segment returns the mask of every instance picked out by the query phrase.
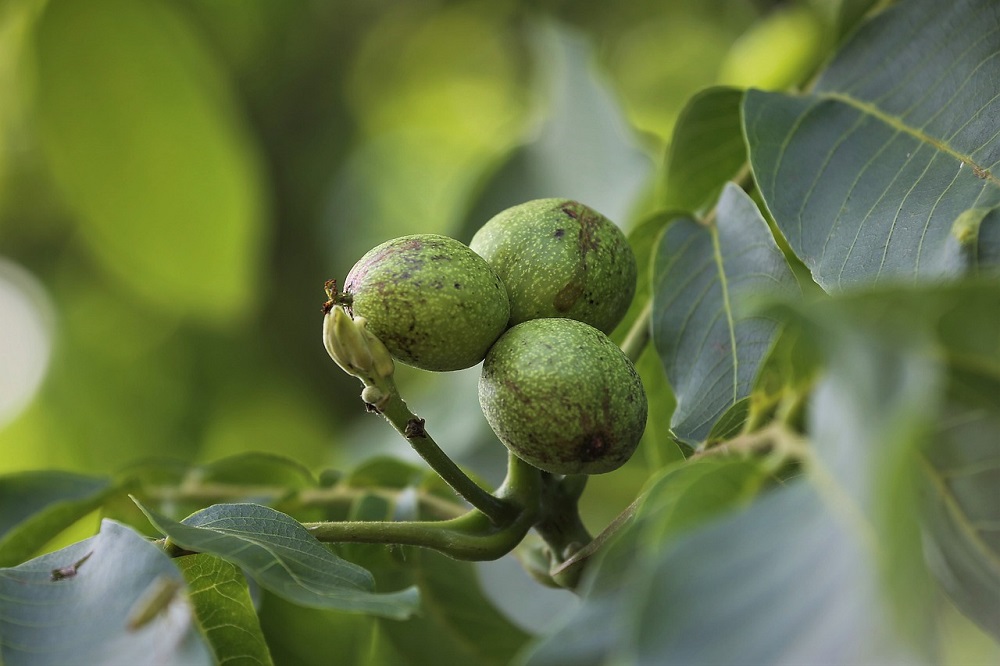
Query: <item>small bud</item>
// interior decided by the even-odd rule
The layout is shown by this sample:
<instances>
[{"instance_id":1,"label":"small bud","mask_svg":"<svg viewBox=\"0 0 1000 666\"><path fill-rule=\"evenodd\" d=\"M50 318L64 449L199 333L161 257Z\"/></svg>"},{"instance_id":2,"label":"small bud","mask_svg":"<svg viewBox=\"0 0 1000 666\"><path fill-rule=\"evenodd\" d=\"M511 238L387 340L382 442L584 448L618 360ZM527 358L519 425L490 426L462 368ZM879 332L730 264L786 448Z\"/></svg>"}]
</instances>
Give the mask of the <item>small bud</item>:
<instances>
[{"instance_id":1,"label":"small bud","mask_svg":"<svg viewBox=\"0 0 1000 666\"><path fill-rule=\"evenodd\" d=\"M373 369L376 375L382 379L389 379L394 373L394 361L390 353L384 343L367 328L367 321L362 317L357 317L355 321L364 338L373 361Z\"/></svg>"},{"instance_id":2,"label":"small bud","mask_svg":"<svg viewBox=\"0 0 1000 666\"><path fill-rule=\"evenodd\" d=\"M346 360L354 370L351 374L361 377L369 376L374 366L373 360L366 341L359 326L341 306L335 306L332 311L333 319L333 334L346 354Z\"/></svg>"},{"instance_id":3,"label":"small bud","mask_svg":"<svg viewBox=\"0 0 1000 666\"><path fill-rule=\"evenodd\" d=\"M346 372L351 375L362 378L370 374L372 362L363 338L351 319L342 306L337 305L332 307L330 311L324 316L323 331L324 345L332 359Z\"/></svg>"}]
</instances>

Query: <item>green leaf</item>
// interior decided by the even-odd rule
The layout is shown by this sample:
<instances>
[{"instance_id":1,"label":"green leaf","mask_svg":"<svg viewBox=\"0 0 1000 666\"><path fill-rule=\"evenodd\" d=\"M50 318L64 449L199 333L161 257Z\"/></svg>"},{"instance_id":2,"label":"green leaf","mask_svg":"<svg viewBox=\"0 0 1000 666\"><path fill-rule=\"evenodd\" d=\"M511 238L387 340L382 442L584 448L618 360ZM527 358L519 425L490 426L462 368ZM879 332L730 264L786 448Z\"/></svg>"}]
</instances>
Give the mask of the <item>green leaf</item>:
<instances>
[{"instance_id":1,"label":"green leaf","mask_svg":"<svg viewBox=\"0 0 1000 666\"><path fill-rule=\"evenodd\" d=\"M778 332L777 322L749 312L755 301L768 297L789 297L798 293L797 282L754 203L736 185L726 186L718 203L715 223L708 227L686 217L675 220L663 234L654 268L653 339L678 402L670 422L677 437L690 444L705 439L721 414L749 394L759 366Z\"/></svg>"},{"instance_id":2,"label":"green leaf","mask_svg":"<svg viewBox=\"0 0 1000 666\"><path fill-rule=\"evenodd\" d=\"M667 544L643 565L643 573L632 578L625 593L634 595L624 622L633 622L634 629L621 648L624 663L747 664L848 663L877 663L898 655L890 635L886 635L882 609L868 555L859 539L841 524L837 515L808 484L801 482L768 494L745 512L715 523L675 544Z\"/></svg>"},{"instance_id":3,"label":"green leaf","mask_svg":"<svg viewBox=\"0 0 1000 666\"><path fill-rule=\"evenodd\" d=\"M165 663L214 664L211 653L193 623L191 606L183 590L184 580L169 558L158 548L127 527L105 519L98 535L63 549L32 560L14 568L0 569L0 597L3 601L3 611L0 615L0 659L9 666L37 664L160 664ZM54 570L62 570L63 578L55 580ZM140 617L146 621L134 626ZM165 589L172 594L158 593Z\"/></svg>"},{"instance_id":4,"label":"green leaf","mask_svg":"<svg viewBox=\"0 0 1000 666\"><path fill-rule=\"evenodd\" d=\"M390 594L374 593L374 582L369 572L338 557L306 531L302 525L288 516L267 507L251 504L219 504L195 513L179 523L140 506L149 520L176 545L188 550L214 554L239 566L263 587L280 596L303 606L369 613L399 619L409 617L418 607L418 593L412 589Z\"/></svg>"},{"instance_id":5,"label":"green leaf","mask_svg":"<svg viewBox=\"0 0 1000 666\"><path fill-rule=\"evenodd\" d=\"M192 604L197 623L213 651L216 663L271 666L272 660L250 597L246 581L238 568L225 560L206 554L197 554L178 558L174 560L187 581L189 598Z\"/></svg>"},{"instance_id":6,"label":"green leaf","mask_svg":"<svg viewBox=\"0 0 1000 666\"><path fill-rule=\"evenodd\" d=\"M105 500L120 489L110 479L86 476L60 471L30 471L0 477L0 566L10 566L24 561L60 532L102 505Z\"/></svg>"},{"instance_id":7,"label":"green leaf","mask_svg":"<svg viewBox=\"0 0 1000 666\"><path fill-rule=\"evenodd\" d=\"M628 630L631 598L624 588L641 569L643 546L654 549L659 542L666 542L704 521L742 504L756 493L765 479L764 470L753 462L728 459L701 459L666 469L651 482L633 523L620 532L601 555L593 573L588 573L582 590L583 602L557 631L531 648L528 664L580 666L606 663Z\"/></svg>"},{"instance_id":8,"label":"green leaf","mask_svg":"<svg viewBox=\"0 0 1000 666\"><path fill-rule=\"evenodd\" d=\"M1000 523L1000 457L997 444L997 434L1000 430L1000 383L994 383L992 397L994 404L990 411L953 406L941 436L929 446L924 459L924 471L928 481L924 500L926 533L925 545L931 570L960 610L1000 642L1000 532L997 528Z\"/></svg>"},{"instance_id":9,"label":"green leaf","mask_svg":"<svg viewBox=\"0 0 1000 666\"><path fill-rule=\"evenodd\" d=\"M1000 50L995 1L991 0L913 0L897 4L857 30L809 94L800 97L749 90L744 99L744 126L754 176L773 219L792 248L824 289L833 290L880 280L912 280L945 276L968 271L984 260L996 263L996 257L983 257L966 235L952 228L968 208L994 209L1000 204L1000 178L993 172L1000 161L1000 137L995 120L1000 102L995 92Z\"/></svg>"},{"instance_id":10,"label":"green leaf","mask_svg":"<svg viewBox=\"0 0 1000 666\"><path fill-rule=\"evenodd\" d=\"M503 616L483 594L472 563L455 561L432 551L407 549L406 561L414 575L414 580L420 588L423 613L405 622L381 622L380 635L392 644L405 663L417 666L428 663L502 665L509 664L513 656L527 641L528 635Z\"/></svg>"},{"instance_id":11,"label":"green leaf","mask_svg":"<svg viewBox=\"0 0 1000 666\"><path fill-rule=\"evenodd\" d=\"M665 162L664 181L660 203L663 208L696 211L710 200L716 198L726 182L734 177L746 161L746 150L743 138L740 111L743 93L740 89L725 87L713 87L702 91L691 98L681 113L675 126Z\"/></svg>"},{"instance_id":12,"label":"green leaf","mask_svg":"<svg viewBox=\"0 0 1000 666\"><path fill-rule=\"evenodd\" d=\"M838 34L842 36L846 34L860 23L865 15L879 0L839 0L835 3L836 9L836 26Z\"/></svg>"},{"instance_id":13,"label":"green leaf","mask_svg":"<svg viewBox=\"0 0 1000 666\"><path fill-rule=\"evenodd\" d=\"M165 310L217 320L230 319L252 306L257 293L265 185L257 153L229 81L195 33L169 3L96 0L85 3L57 0L48 3L38 25L36 39L38 115L43 146L54 181L80 221L80 236L103 267L144 299Z\"/></svg>"}]
</instances>

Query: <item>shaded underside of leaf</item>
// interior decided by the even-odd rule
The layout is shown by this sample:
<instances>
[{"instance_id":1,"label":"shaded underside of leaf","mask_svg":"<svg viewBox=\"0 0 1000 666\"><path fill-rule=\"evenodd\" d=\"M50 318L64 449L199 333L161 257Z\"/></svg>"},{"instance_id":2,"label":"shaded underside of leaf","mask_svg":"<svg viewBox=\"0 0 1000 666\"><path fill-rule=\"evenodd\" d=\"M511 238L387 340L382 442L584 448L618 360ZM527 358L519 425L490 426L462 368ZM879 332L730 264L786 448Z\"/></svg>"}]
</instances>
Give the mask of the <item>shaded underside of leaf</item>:
<instances>
[{"instance_id":1,"label":"shaded underside of leaf","mask_svg":"<svg viewBox=\"0 0 1000 666\"><path fill-rule=\"evenodd\" d=\"M654 268L653 339L677 399L671 425L678 438L690 444L703 440L721 415L750 392L760 364L772 344L779 325L774 321L750 312L757 299L797 295L799 286L754 203L736 186L728 184L718 204L715 223L709 227L689 218L677 218L663 233Z\"/></svg>"},{"instance_id":2,"label":"shaded underside of leaf","mask_svg":"<svg viewBox=\"0 0 1000 666\"><path fill-rule=\"evenodd\" d=\"M138 665L168 663L213 664L211 653L193 623L191 607L182 591L160 599L158 607L145 607L147 595L161 582L170 581L182 588L184 581L179 572L161 550L127 527L105 519L98 535L63 549L32 560L14 568L0 570L0 595L3 611L0 615L0 654L7 665L65 663ZM77 572L53 581L53 570L75 566ZM128 628L141 611L148 617L140 627Z\"/></svg>"},{"instance_id":3,"label":"shaded underside of leaf","mask_svg":"<svg viewBox=\"0 0 1000 666\"><path fill-rule=\"evenodd\" d=\"M882 279L909 280L958 274L994 258L975 249L975 235L963 236L952 227L968 208L995 208L1000 202L1000 180L995 172L1000 159L998 60L1000 53L1000 7L990 0L910 0L890 8L856 32L808 96L799 97L751 90L744 97L744 128L756 182L779 229L822 287L832 290Z\"/></svg>"},{"instance_id":4,"label":"shaded underside of leaf","mask_svg":"<svg viewBox=\"0 0 1000 666\"><path fill-rule=\"evenodd\" d=\"M140 506L151 522L175 544L187 550L214 554L239 566L263 587L295 603L312 607L370 613L398 619L410 616L419 604L415 588L389 594L375 594L372 575L362 568L338 557L316 539L299 523L285 514L263 506L251 504L218 504L196 513L179 523Z\"/></svg>"}]
</instances>

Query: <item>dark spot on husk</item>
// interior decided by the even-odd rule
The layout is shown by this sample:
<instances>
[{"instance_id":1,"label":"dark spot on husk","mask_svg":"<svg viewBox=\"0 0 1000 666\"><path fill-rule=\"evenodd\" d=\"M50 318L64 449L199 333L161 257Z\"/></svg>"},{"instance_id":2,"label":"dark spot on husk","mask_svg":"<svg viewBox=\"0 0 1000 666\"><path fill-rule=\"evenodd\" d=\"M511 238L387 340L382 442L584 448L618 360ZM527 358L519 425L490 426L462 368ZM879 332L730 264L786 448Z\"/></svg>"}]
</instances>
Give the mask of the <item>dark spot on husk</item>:
<instances>
[{"instance_id":1,"label":"dark spot on husk","mask_svg":"<svg viewBox=\"0 0 1000 666\"><path fill-rule=\"evenodd\" d=\"M565 234L565 229L561 228L556 230L553 234L555 238L562 238Z\"/></svg>"},{"instance_id":2,"label":"dark spot on husk","mask_svg":"<svg viewBox=\"0 0 1000 666\"><path fill-rule=\"evenodd\" d=\"M602 432L598 432L585 436L577 448L579 460L583 462L591 462L603 458L610 447L610 443L606 435Z\"/></svg>"}]
</instances>

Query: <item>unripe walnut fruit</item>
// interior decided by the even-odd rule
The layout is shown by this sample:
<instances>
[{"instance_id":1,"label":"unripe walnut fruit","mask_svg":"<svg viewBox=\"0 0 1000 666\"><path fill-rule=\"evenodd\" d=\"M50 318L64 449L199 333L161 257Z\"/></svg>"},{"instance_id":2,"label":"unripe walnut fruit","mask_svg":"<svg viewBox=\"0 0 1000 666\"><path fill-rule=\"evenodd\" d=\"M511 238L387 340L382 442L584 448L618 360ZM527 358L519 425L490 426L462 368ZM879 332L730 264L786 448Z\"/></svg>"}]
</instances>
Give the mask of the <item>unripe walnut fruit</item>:
<instances>
[{"instance_id":1,"label":"unripe walnut fruit","mask_svg":"<svg viewBox=\"0 0 1000 666\"><path fill-rule=\"evenodd\" d=\"M530 201L505 210L490 219L473 237L470 247L489 262L506 284L511 304L510 327L535 318L560 317L583 321L608 334L621 321L635 294L637 271L635 257L624 234L615 224L596 211L578 202L566 199L551 198Z\"/></svg>"},{"instance_id":2,"label":"unripe walnut fruit","mask_svg":"<svg viewBox=\"0 0 1000 666\"><path fill-rule=\"evenodd\" d=\"M459 241L441 235L419 234L393 239L373 248L358 261L348 275L343 288L344 296L352 315L366 317L368 330L383 342L393 356L403 363L427 370L448 371L470 367L481 361L492 344L505 329L509 316L509 303L505 286L487 262Z\"/></svg>"},{"instance_id":3,"label":"unripe walnut fruit","mask_svg":"<svg viewBox=\"0 0 1000 666\"><path fill-rule=\"evenodd\" d=\"M518 457L539 469L558 474L599 474L617 469L631 457L644 431L647 414L647 401L641 381L632 363L618 347L600 331L585 323L563 318L532 319L508 330L492 347L486 357L479 383L480 404L488 422L500 440Z\"/></svg>"}]
</instances>

